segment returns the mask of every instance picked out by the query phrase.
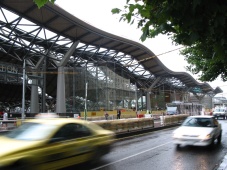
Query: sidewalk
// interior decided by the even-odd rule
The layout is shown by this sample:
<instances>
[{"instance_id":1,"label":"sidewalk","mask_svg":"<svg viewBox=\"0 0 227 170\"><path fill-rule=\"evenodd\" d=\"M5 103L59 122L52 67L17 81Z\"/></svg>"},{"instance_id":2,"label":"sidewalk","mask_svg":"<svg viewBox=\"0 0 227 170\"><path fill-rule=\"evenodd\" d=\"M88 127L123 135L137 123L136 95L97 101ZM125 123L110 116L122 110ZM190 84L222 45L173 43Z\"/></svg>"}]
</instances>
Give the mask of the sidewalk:
<instances>
[{"instance_id":1,"label":"sidewalk","mask_svg":"<svg viewBox=\"0 0 227 170\"><path fill-rule=\"evenodd\" d=\"M226 154L221 163L217 169L218 170L227 170L227 154Z\"/></svg>"}]
</instances>

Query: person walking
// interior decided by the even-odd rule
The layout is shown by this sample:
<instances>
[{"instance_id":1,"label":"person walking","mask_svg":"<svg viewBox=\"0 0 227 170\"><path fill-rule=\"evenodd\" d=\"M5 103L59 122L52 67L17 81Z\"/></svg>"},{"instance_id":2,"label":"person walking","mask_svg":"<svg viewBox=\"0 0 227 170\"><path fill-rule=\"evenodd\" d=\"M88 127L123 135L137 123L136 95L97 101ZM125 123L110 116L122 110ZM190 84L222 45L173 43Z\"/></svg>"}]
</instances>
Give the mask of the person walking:
<instances>
[{"instance_id":1,"label":"person walking","mask_svg":"<svg viewBox=\"0 0 227 170\"><path fill-rule=\"evenodd\" d=\"M117 119L120 119L121 115L121 110L119 108L117 111Z\"/></svg>"},{"instance_id":2,"label":"person walking","mask_svg":"<svg viewBox=\"0 0 227 170\"><path fill-rule=\"evenodd\" d=\"M106 120L108 120L108 115L109 117L108 111L107 113L106 110L104 115Z\"/></svg>"},{"instance_id":3,"label":"person walking","mask_svg":"<svg viewBox=\"0 0 227 170\"><path fill-rule=\"evenodd\" d=\"M3 116L3 120L8 120L8 113L6 112L4 112Z\"/></svg>"},{"instance_id":4,"label":"person walking","mask_svg":"<svg viewBox=\"0 0 227 170\"><path fill-rule=\"evenodd\" d=\"M4 128L7 128L7 122L6 122L8 119L8 113L6 112L4 112L3 116L3 120L2 124Z\"/></svg>"}]
</instances>

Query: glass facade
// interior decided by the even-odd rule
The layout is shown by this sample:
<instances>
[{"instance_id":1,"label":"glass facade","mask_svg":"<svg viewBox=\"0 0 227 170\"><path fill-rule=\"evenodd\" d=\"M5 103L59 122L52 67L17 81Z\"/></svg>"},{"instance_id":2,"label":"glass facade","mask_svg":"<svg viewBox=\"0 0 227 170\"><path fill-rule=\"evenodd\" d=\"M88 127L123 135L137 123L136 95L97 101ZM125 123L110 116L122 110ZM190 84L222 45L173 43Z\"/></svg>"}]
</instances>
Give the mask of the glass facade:
<instances>
[{"instance_id":1,"label":"glass facade","mask_svg":"<svg viewBox=\"0 0 227 170\"><path fill-rule=\"evenodd\" d=\"M65 80L66 102L67 112L75 111L84 109L85 99L85 94L87 90L87 110L93 111L100 110L113 110L119 108L125 108L129 109L133 107L133 103L135 103L136 94L135 94L136 86L130 83L130 79L125 78L117 74L106 66L91 66L89 67L83 67L65 68ZM87 89L86 88L86 81L87 83Z\"/></svg>"}]
</instances>

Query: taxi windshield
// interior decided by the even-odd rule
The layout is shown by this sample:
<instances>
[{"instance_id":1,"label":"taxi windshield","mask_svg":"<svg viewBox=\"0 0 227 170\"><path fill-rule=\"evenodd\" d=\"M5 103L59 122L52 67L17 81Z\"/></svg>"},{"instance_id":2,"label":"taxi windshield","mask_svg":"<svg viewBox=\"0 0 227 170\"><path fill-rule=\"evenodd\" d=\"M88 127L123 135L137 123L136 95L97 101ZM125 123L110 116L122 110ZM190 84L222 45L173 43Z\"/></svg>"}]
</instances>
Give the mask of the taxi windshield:
<instances>
[{"instance_id":1,"label":"taxi windshield","mask_svg":"<svg viewBox=\"0 0 227 170\"><path fill-rule=\"evenodd\" d=\"M23 124L17 128L5 135L6 137L15 139L20 140L24 140L33 141L40 140L44 139L51 134L56 127L55 125L44 124L36 123L25 123Z\"/></svg>"}]
</instances>

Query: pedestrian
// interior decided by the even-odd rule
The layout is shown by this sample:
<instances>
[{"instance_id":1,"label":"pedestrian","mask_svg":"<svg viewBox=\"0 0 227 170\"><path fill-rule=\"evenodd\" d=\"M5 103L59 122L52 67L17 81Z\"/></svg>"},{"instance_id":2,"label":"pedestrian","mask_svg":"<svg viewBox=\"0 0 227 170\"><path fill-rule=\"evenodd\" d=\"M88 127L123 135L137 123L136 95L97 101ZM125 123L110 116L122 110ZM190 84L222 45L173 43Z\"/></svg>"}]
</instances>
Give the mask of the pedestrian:
<instances>
[{"instance_id":1,"label":"pedestrian","mask_svg":"<svg viewBox=\"0 0 227 170\"><path fill-rule=\"evenodd\" d=\"M105 114L104 115L106 120L108 120L108 118L109 114L105 111Z\"/></svg>"},{"instance_id":2,"label":"pedestrian","mask_svg":"<svg viewBox=\"0 0 227 170\"><path fill-rule=\"evenodd\" d=\"M6 112L4 112L3 116L3 120L8 120L8 113Z\"/></svg>"},{"instance_id":3,"label":"pedestrian","mask_svg":"<svg viewBox=\"0 0 227 170\"><path fill-rule=\"evenodd\" d=\"M117 119L120 119L121 115L121 110L119 108L117 111Z\"/></svg>"},{"instance_id":4,"label":"pedestrian","mask_svg":"<svg viewBox=\"0 0 227 170\"><path fill-rule=\"evenodd\" d=\"M2 111L0 111L0 117L3 117L4 112Z\"/></svg>"},{"instance_id":5,"label":"pedestrian","mask_svg":"<svg viewBox=\"0 0 227 170\"><path fill-rule=\"evenodd\" d=\"M4 112L3 116L3 120L2 124L6 129L7 127L7 122L3 122L8 120L8 113L6 112Z\"/></svg>"}]
</instances>

